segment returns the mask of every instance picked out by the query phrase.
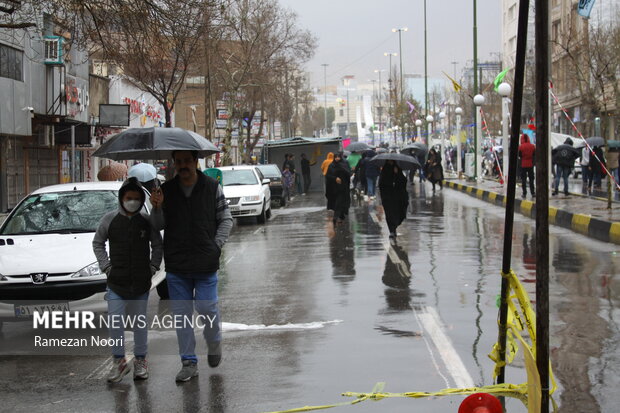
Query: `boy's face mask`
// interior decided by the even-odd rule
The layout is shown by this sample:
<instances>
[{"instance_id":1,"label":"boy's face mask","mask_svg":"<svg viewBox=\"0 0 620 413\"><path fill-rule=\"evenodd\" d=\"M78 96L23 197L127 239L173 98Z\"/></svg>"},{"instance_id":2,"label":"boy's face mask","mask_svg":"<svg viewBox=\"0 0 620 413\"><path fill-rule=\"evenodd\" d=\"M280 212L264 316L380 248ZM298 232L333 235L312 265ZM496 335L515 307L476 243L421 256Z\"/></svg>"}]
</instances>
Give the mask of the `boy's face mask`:
<instances>
[{"instance_id":1,"label":"boy's face mask","mask_svg":"<svg viewBox=\"0 0 620 413\"><path fill-rule=\"evenodd\" d=\"M133 213L139 210L141 205L141 201L137 200L126 200L124 201L123 202L123 206L128 212Z\"/></svg>"}]
</instances>

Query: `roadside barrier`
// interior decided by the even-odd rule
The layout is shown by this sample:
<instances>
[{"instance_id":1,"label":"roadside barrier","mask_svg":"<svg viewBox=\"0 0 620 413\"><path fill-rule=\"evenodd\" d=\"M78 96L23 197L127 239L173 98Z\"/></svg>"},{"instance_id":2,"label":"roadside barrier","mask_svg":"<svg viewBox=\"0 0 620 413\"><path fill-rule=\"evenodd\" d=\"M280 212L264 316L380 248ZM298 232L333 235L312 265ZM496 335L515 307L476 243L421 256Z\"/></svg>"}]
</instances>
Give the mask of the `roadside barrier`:
<instances>
[{"instance_id":1,"label":"roadside barrier","mask_svg":"<svg viewBox=\"0 0 620 413\"><path fill-rule=\"evenodd\" d=\"M378 401L388 398L415 398L436 397L456 395L470 395L478 393L486 393L501 397L509 397L518 399L528 407L528 413L539 413L541 404L541 386L535 359L536 337L536 325L535 312L532 308L530 298L512 269L509 273L501 273L501 276L507 279L509 284L509 290L507 299L508 305L506 360L503 364L499 362L498 352L499 344L495 344L489 356L495 363L494 375L493 379L496 379L499 369L503 365L511 364L517 354L520 346L523 352L528 381L517 385L508 383L462 389L452 388L445 389L434 392L423 392L425 391L397 393L384 392L385 382L378 382L371 391L363 393L353 392L343 392L341 396L356 398L354 400L338 403L303 407L268 413L290 413L322 410L341 406L357 404L366 401ZM557 387L553 374L550 367L550 375L551 385L550 394L554 393ZM551 398L554 412L558 410L555 400ZM530 339L530 344L525 340L524 335Z\"/></svg>"}]
</instances>

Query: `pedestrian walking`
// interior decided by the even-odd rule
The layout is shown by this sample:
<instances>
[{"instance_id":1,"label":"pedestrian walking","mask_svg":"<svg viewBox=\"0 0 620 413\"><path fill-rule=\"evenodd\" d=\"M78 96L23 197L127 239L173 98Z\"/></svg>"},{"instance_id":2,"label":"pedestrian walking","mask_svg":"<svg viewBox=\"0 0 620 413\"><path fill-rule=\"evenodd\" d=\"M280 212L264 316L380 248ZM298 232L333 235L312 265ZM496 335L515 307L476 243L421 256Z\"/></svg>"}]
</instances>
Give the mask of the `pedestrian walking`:
<instances>
[{"instance_id":1,"label":"pedestrian walking","mask_svg":"<svg viewBox=\"0 0 620 413\"><path fill-rule=\"evenodd\" d=\"M564 195L569 195L568 186L568 180L575 160L579 154L578 152L572 150L573 143L572 139L568 138L564 141L564 145L561 145L552 150L552 161L556 167L556 171L554 181L554 189L551 195L556 195L558 194L560 179L562 178L564 182ZM570 148L566 147L567 144Z\"/></svg>"},{"instance_id":2,"label":"pedestrian walking","mask_svg":"<svg viewBox=\"0 0 620 413\"><path fill-rule=\"evenodd\" d=\"M535 196L534 171L534 164L536 147L531 143L527 134L522 134L520 144L518 148L518 154L520 159L520 163L519 161L522 187L522 197L525 198L527 194L527 181L529 178L529 185L532 198Z\"/></svg>"},{"instance_id":3,"label":"pedestrian walking","mask_svg":"<svg viewBox=\"0 0 620 413\"><path fill-rule=\"evenodd\" d=\"M293 185L293 176L289 169L289 165L285 163L284 168L284 169L282 173L283 191L283 198L287 200L288 201L290 201L290 193L292 189Z\"/></svg>"},{"instance_id":4,"label":"pedestrian walking","mask_svg":"<svg viewBox=\"0 0 620 413\"><path fill-rule=\"evenodd\" d=\"M616 191L618 191L616 184L620 184L619 163L620 148L610 148L607 154L606 160L608 169L615 180L615 184L612 184L612 187L616 187Z\"/></svg>"},{"instance_id":5,"label":"pedestrian walking","mask_svg":"<svg viewBox=\"0 0 620 413\"><path fill-rule=\"evenodd\" d=\"M328 198L328 210L331 200L334 212L333 220L334 226L338 223L342 223L347 216L350 205L350 182L351 172L347 163L342 153L337 153L334 157L333 161L329 167L326 175Z\"/></svg>"},{"instance_id":6,"label":"pedestrian walking","mask_svg":"<svg viewBox=\"0 0 620 413\"><path fill-rule=\"evenodd\" d=\"M379 186L381 198L389 231L389 238L394 241L397 236L396 229L406 217L408 205L408 194L406 189L407 179L402 170L394 161L388 160L383 167L379 179Z\"/></svg>"},{"instance_id":7,"label":"pedestrian walking","mask_svg":"<svg viewBox=\"0 0 620 413\"><path fill-rule=\"evenodd\" d=\"M330 191L328 191L328 184L326 176L329 167L333 161L335 155L331 152L329 152L324 160L321 165L321 169L323 177L323 181L325 194L327 201L327 210L333 210L333 202L334 201L330 202Z\"/></svg>"},{"instance_id":8,"label":"pedestrian walking","mask_svg":"<svg viewBox=\"0 0 620 413\"><path fill-rule=\"evenodd\" d=\"M304 194L308 193L311 183L311 175L310 162L306 157L305 153L301 153L301 167L303 179L303 187L304 185L303 194Z\"/></svg>"},{"instance_id":9,"label":"pedestrian walking","mask_svg":"<svg viewBox=\"0 0 620 413\"><path fill-rule=\"evenodd\" d=\"M151 195L152 210L151 223L156 230L164 229L164 257L166 269L166 275L173 313L176 319L191 319L195 309L199 315L205 317L203 335L206 340L208 355L207 360L210 367L217 367L221 360L221 337L217 290L219 262L222 248L227 240L233 224L233 220L221 187L216 180L209 177L197 170L197 151L174 151L172 154L177 175ZM184 322L176 329L182 368L176 376L176 382L185 382L198 375L195 347L196 343L193 324Z\"/></svg>"},{"instance_id":10,"label":"pedestrian walking","mask_svg":"<svg viewBox=\"0 0 620 413\"><path fill-rule=\"evenodd\" d=\"M127 316L133 318L134 348L133 372L134 380L148 379L147 352L148 326L146 322L147 306L152 277L159 268L162 257L162 240L159 232L152 227L147 214L142 211L146 196L141 184L136 178L132 177L125 181L119 191L119 208L103 216L100 222L92 242L94 252L100 268L107 276L107 290L105 296L108 304L109 328L110 337L113 341L112 352L114 361L107 377L107 382L119 382L132 370L125 357L123 320ZM106 242L109 242L109 256L106 250Z\"/></svg>"},{"instance_id":11,"label":"pedestrian walking","mask_svg":"<svg viewBox=\"0 0 620 413\"><path fill-rule=\"evenodd\" d=\"M593 188L600 190L601 186L602 177L604 172L604 166L606 165L606 161L604 156L603 149L599 146L595 146L592 150L592 154L590 154L590 163L592 174Z\"/></svg>"},{"instance_id":12,"label":"pedestrian walking","mask_svg":"<svg viewBox=\"0 0 620 413\"><path fill-rule=\"evenodd\" d=\"M427 178L432 185L432 190L434 194L435 190L435 184L439 182L440 189L442 189L443 173L443 169L441 163L441 155L434 149L436 148L431 148L429 152L428 158L425 165L425 174Z\"/></svg>"},{"instance_id":13,"label":"pedestrian walking","mask_svg":"<svg viewBox=\"0 0 620 413\"><path fill-rule=\"evenodd\" d=\"M592 180L592 172L590 166L590 151L586 145L583 149L582 147L580 163L582 172L582 191L584 194L588 192L591 186Z\"/></svg>"},{"instance_id":14,"label":"pedestrian walking","mask_svg":"<svg viewBox=\"0 0 620 413\"><path fill-rule=\"evenodd\" d=\"M380 175L380 168L375 164L368 161L377 154L373 151L368 151L366 161L364 165L366 181L367 190L367 194L371 199L375 199L376 195L376 188L377 180Z\"/></svg>"}]
</instances>

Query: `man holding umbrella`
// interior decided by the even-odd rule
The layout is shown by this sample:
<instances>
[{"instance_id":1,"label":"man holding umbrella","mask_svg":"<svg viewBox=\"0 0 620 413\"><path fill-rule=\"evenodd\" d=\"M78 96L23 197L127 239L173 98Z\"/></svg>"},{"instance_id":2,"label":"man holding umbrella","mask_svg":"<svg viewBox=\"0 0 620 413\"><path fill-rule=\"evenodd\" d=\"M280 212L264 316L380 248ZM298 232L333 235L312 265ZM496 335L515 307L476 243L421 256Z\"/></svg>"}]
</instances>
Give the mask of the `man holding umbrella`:
<instances>
[{"instance_id":1,"label":"man holding umbrella","mask_svg":"<svg viewBox=\"0 0 620 413\"><path fill-rule=\"evenodd\" d=\"M179 150L171 152L177 176L154 191L150 198L153 208L150 221L155 229L165 229L164 240L164 257L167 273L166 277L174 316L185 320L186 316L191 319L195 306L198 313L206 317L205 327L203 332L208 348L208 364L212 367L218 366L221 359L221 338L217 291L219 261L222 248L234 224L221 187L218 182L196 169L198 153L194 151ZM198 375L195 347L196 342L193 327L184 323L182 327L176 329L182 366L176 377L176 382L185 382Z\"/></svg>"}]
</instances>

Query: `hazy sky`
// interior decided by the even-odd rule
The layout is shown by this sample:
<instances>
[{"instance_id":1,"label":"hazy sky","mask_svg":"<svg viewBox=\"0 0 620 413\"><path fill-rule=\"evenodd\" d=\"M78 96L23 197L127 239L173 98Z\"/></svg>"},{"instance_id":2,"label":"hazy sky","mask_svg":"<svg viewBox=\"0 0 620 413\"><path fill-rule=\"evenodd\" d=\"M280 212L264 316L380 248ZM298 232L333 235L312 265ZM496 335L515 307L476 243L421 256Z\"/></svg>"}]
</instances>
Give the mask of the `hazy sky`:
<instances>
[{"instance_id":1,"label":"hazy sky","mask_svg":"<svg viewBox=\"0 0 620 413\"><path fill-rule=\"evenodd\" d=\"M282 5L296 11L299 25L313 32L319 41L315 56L305 67L312 74L311 85L323 85L323 63L329 64L327 71L327 84L336 84L343 75L354 75L359 82L364 83L369 79L378 79L373 69L387 69L389 65L388 57L384 57L384 52L398 52L398 33L392 33L391 28L407 27L408 31L402 33L403 73L424 73L424 25L423 0L279 0ZM428 73L429 77L441 77L441 70L453 76L455 66L450 62L457 62L457 74L468 60L473 60L473 0L427 0ZM477 0L478 18L478 60L482 61L493 58L490 53L500 52L501 38L501 0ZM392 64L399 64L398 58L394 57Z\"/></svg>"}]
</instances>

